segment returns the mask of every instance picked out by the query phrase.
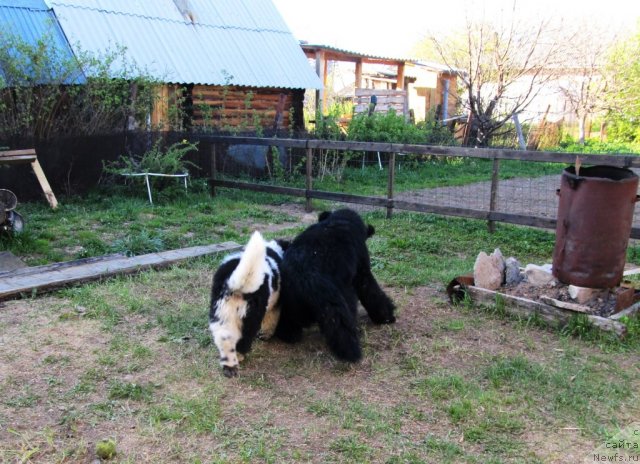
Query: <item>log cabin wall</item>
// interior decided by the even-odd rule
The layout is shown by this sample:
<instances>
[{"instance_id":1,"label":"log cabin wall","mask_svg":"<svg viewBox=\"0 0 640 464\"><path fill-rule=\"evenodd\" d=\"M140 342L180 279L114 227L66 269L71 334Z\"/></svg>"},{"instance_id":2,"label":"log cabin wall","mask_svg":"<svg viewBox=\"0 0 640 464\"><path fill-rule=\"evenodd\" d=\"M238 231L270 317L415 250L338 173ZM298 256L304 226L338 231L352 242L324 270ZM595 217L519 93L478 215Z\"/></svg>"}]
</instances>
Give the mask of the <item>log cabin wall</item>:
<instances>
[{"instance_id":1,"label":"log cabin wall","mask_svg":"<svg viewBox=\"0 0 640 464\"><path fill-rule=\"evenodd\" d=\"M221 131L255 131L258 126L270 130L298 131L304 128L303 106L304 102L304 89L257 88L230 86L226 87L201 85L178 85L166 84L158 90L158 100L154 106L151 118L152 127L157 130L191 130L205 127ZM170 109L180 105L185 113L184 120L177 120L176 113Z\"/></svg>"},{"instance_id":2,"label":"log cabin wall","mask_svg":"<svg viewBox=\"0 0 640 464\"><path fill-rule=\"evenodd\" d=\"M266 129L296 130L303 127L303 106L304 90L296 89L260 88L236 87L223 87L196 85L191 89L193 127L209 125L217 129L224 130L229 128L253 131L259 126Z\"/></svg>"}]
</instances>

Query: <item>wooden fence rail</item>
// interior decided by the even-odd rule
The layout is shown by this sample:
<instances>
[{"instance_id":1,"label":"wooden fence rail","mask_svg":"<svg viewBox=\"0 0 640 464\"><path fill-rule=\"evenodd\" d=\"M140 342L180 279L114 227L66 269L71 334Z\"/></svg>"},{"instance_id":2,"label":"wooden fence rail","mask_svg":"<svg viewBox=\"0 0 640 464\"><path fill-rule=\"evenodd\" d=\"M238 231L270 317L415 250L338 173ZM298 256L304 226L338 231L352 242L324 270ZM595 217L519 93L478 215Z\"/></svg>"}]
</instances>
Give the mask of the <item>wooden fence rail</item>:
<instances>
[{"instance_id":1,"label":"wooden fence rail","mask_svg":"<svg viewBox=\"0 0 640 464\"><path fill-rule=\"evenodd\" d=\"M385 143L265 138L219 136L199 136L198 138L213 144L211 155L211 187L214 194L216 187L222 187L288 195L306 198L306 210L311 211L311 199L328 200L386 208L387 217L391 217L394 209L486 220L492 231L495 222L501 222L552 229L556 227L556 219L496 211L496 196L499 185L500 160L510 160L551 163L572 164L576 161L576 153L545 152L503 149L492 149ZM489 211L473 209L412 202L394 198L395 180L395 161L397 153L442 157L480 158L493 161L489 207ZM305 188L287 187L219 179L216 145L245 145L274 146L295 149L305 150L306 158ZM314 149L389 153L389 166L386 197L357 195L317 190L313 190L312 165ZM629 168L640 168L640 156L629 154L604 155L578 154L583 165L605 165ZM634 226L631 231L631 238L640 239L640 228Z\"/></svg>"}]
</instances>

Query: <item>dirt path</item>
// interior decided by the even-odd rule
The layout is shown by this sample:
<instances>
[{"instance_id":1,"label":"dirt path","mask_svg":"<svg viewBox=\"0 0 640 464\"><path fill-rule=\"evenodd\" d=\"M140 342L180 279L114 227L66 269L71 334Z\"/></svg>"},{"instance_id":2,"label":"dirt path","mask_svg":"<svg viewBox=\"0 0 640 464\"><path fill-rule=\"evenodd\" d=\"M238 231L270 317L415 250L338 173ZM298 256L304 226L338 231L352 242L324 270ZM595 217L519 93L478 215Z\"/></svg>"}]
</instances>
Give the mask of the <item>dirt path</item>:
<instances>
[{"instance_id":1,"label":"dirt path","mask_svg":"<svg viewBox=\"0 0 640 464\"><path fill-rule=\"evenodd\" d=\"M556 191L559 187L559 177L554 175L535 178L517 178L500 181L498 189L497 204L497 211L507 213L527 215L546 218L556 218L558 203ZM484 211L489 211L491 182L487 181L460 186L431 188L398 193L395 198L403 200L448 207L454 207Z\"/></svg>"}]
</instances>

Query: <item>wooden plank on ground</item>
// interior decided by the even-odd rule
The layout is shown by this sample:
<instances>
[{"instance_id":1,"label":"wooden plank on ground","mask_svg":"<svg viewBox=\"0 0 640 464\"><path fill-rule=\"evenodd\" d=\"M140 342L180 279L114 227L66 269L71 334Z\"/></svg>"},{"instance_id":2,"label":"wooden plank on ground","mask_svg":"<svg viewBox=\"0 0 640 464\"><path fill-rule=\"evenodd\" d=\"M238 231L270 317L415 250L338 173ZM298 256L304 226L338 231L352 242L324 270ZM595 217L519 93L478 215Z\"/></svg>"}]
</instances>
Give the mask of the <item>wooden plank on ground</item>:
<instances>
[{"instance_id":1,"label":"wooden plank on ground","mask_svg":"<svg viewBox=\"0 0 640 464\"><path fill-rule=\"evenodd\" d=\"M49 271L59 270L65 268L77 266L94 262L104 262L110 260L123 258L127 255L120 253L114 254L85 258L69 261L58 262L44 265L27 267L26 265L19 269L0 272L0 280L9 277L13 277L37 274Z\"/></svg>"},{"instance_id":2,"label":"wooden plank on ground","mask_svg":"<svg viewBox=\"0 0 640 464\"><path fill-rule=\"evenodd\" d=\"M512 315L523 317L529 317L537 315L548 324L554 327L563 327L568 323L575 313L542 303L524 298L503 294L493 291L473 286L467 286L465 289L474 303L490 304L495 305L499 299L506 312ZM585 315L592 324L602 330L613 332L619 336L623 336L626 332L626 326L618 321L594 315Z\"/></svg>"},{"instance_id":3,"label":"wooden plank on ground","mask_svg":"<svg viewBox=\"0 0 640 464\"><path fill-rule=\"evenodd\" d=\"M0 281L0 299L16 297L25 292L42 291L47 291L64 286L91 281L123 274L133 273L148 269L165 267L187 259L203 256L220 252L239 250L242 246L234 242L225 242L218 244L193 247L131 257L116 257L112 259L91 261L80 260L77 266L66 266L55 269L47 269L35 274L23 274L3 277Z\"/></svg>"},{"instance_id":4,"label":"wooden plank on ground","mask_svg":"<svg viewBox=\"0 0 640 464\"><path fill-rule=\"evenodd\" d=\"M588 314L591 309L587 306L570 302L566 302L562 301L543 295L544 296L540 296L540 300L545 303L559 308L582 313Z\"/></svg>"},{"instance_id":5,"label":"wooden plank on ground","mask_svg":"<svg viewBox=\"0 0 640 464\"><path fill-rule=\"evenodd\" d=\"M630 317L638 313L640 313L640 302L638 302L627 308L621 311L610 316L610 319L614 320L618 320L626 316L626 317Z\"/></svg>"}]
</instances>

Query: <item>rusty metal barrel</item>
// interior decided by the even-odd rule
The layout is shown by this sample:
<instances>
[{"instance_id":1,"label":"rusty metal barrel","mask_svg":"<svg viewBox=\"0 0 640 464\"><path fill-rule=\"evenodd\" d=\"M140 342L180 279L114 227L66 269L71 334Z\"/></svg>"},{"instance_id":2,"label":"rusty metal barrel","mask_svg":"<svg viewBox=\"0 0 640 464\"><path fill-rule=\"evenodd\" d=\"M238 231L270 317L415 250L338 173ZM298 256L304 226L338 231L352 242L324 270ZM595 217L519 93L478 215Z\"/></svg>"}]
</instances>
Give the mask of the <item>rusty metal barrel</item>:
<instances>
[{"instance_id":1,"label":"rusty metal barrel","mask_svg":"<svg viewBox=\"0 0 640 464\"><path fill-rule=\"evenodd\" d=\"M557 215L556 239L553 257L553 274L562 283L591 288L612 288L620 284L623 274L635 205L637 200L638 176L629 169L598 165L579 169L577 176L574 166L566 168L561 177L561 187L557 192L559 196L559 205Z\"/></svg>"}]
</instances>

